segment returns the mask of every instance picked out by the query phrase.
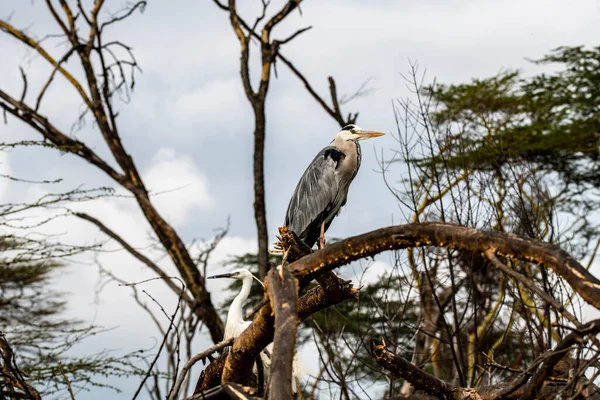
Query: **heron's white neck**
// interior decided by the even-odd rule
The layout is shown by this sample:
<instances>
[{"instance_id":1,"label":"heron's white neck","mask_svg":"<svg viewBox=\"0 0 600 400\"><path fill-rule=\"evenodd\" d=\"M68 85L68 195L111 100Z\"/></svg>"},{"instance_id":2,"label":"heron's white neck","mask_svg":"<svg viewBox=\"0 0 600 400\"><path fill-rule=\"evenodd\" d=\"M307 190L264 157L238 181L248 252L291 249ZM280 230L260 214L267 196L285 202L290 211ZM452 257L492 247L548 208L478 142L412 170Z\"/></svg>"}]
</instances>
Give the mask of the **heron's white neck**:
<instances>
[{"instance_id":1,"label":"heron's white neck","mask_svg":"<svg viewBox=\"0 0 600 400\"><path fill-rule=\"evenodd\" d=\"M235 326L235 322L240 322L244 320L243 311L243 305L247 299L249 295L251 287L253 282L251 277L244 277L242 281L243 283L242 288L239 294L235 297L230 306L228 313L224 339L234 336L233 332L229 332L227 328Z\"/></svg>"}]
</instances>

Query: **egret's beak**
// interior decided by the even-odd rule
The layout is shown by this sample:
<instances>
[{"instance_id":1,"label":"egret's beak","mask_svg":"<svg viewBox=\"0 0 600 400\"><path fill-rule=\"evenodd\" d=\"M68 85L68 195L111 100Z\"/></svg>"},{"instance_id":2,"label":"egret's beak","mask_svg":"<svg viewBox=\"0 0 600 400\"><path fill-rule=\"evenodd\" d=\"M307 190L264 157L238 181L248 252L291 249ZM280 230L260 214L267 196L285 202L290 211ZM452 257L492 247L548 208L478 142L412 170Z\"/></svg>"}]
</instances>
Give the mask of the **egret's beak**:
<instances>
[{"instance_id":1,"label":"egret's beak","mask_svg":"<svg viewBox=\"0 0 600 400\"><path fill-rule=\"evenodd\" d=\"M384 136L385 134L380 132L372 131L362 131L355 134L359 136L359 139L368 139L368 138Z\"/></svg>"},{"instance_id":2,"label":"egret's beak","mask_svg":"<svg viewBox=\"0 0 600 400\"><path fill-rule=\"evenodd\" d=\"M208 277L205 279L209 279L226 278L231 278L232 274L231 273L227 273L225 274L221 274Z\"/></svg>"}]
</instances>

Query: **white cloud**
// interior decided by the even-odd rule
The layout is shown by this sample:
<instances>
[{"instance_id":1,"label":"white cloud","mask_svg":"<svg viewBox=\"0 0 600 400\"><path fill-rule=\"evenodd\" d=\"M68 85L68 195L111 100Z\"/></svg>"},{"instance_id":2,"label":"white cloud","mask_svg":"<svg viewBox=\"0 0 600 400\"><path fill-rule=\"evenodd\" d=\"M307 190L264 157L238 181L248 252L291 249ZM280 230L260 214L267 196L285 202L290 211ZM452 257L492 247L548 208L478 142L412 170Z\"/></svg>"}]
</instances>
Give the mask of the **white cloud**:
<instances>
[{"instance_id":1,"label":"white cloud","mask_svg":"<svg viewBox=\"0 0 600 400\"><path fill-rule=\"evenodd\" d=\"M176 124L185 127L194 127L200 136L204 136L217 133L203 130L207 126L219 126L226 130L229 125L230 128L232 122L239 119L244 120L250 113L250 105L244 94L240 78L236 76L228 79L221 79L208 82L204 85L188 92L178 93L176 98L169 102L169 112ZM222 123L228 121L227 125Z\"/></svg>"},{"instance_id":2,"label":"white cloud","mask_svg":"<svg viewBox=\"0 0 600 400\"><path fill-rule=\"evenodd\" d=\"M151 168L144 173L143 177L151 193L155 194L152 198L153 203L159 211L165 215L171 222L177 225L183 224L191 211L198 209L209 208L215 203L208 189L208 181L204 174L198 169L189 155L177 155L173 148L161 148L153 159L154 163Z\"/></svg>"},{"instance_id":3,"label":"white cloud","mask_svg":"<svg viewBox=\"0 0 600 400\"><path fill-rule=\"evenodd\" d=\"M111 241L97 254L86 253L72 258L68 269L55 278L54 290L68 292L71 299L67 316L85 320L101 326L115 328L86 343L85 352L99 351L107 347L126 351L154 346L158 333L149 317L133 300L130 288L119 286L117 282L111 281L104 285L101 292L97 293L101 279L98 268L98 264L127 282L136 282L155 277L154 273L148 269L138 260L121 248L118 243ZM178 276L170 259L150 248L155 242L149 226L140 211L132 206L133 199L127 198L105 198L83 203L73 204L70 208L74 211L87 212L122 237L135 248L152 259L170 276ZM75 217L62 217L35 229L37 234L75 245L88 245L106 240L106 236L93 224ZM208 274L215 274L222 270L223 263L235 255L240 255L257 250L256 240L235 236L226 236L212 253L208 267ZM143 288L169 312L175 309L177 296L162 282L158 280L143 284ZM214 304L219 304L225 296L224 290L229 283L224 280L208 281ZM62 210L41 209L29 211L27 221L44 220ZM46 193L46 186L34 185L28 190L27 197L33 200ZM167 149L157 156L158 163L170 160L175 155ZM142 300L155 307L152 301L143 295ZM191 206L185 206L189 213L193 211Z\"/></svg>"}]
</instances>

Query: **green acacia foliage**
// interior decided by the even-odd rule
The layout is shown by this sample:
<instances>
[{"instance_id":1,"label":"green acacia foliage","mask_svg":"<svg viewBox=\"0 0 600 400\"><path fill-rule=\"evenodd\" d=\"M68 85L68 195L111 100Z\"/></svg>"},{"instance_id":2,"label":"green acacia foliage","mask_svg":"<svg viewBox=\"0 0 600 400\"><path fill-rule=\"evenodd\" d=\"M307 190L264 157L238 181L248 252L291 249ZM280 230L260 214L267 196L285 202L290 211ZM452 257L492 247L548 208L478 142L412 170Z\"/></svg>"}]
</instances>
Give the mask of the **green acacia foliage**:
<instances>
[{"instance_id":1,"label":"green acacia foliage","mask_svg":"<svg viewBox=\"0 0 600 400\"><path fill-rule=\"evenodd\" d=\"M72 253L74 249L58 248L51 243L45 241L0 234L0 330L12 348L17 366L26 378L27 383L31 385L44 396L66 394L66 376L75 391L89 389L94 386L115 388L102 380L107 377L124 376L143 373L132 366L132 361L143 355L139 353L119 357L111 355L107 350L100 353L77 356L73 354L73 347L79 345L87 338L101 333L102 329L62 316L66 309L65 295L53 289L53 280L62 273L65 265L61 260L61 255ZM11 390L12 381L8 379L0 379L0 390ZM6 360L0 357L0 369Z\"/></svg>"},{"instance_id":2,"label":"green acacia foliage","mask_svg":"<svg viewBox=\"0 0 600 400\"><path fill-rule=\"evenodd\" d=\"M548 172L555 172L571 193L597 187L600 183L600 175L598 170L600 135L600 46L589 50L582 47L561 47L533 63L555 67L555 71L528 77L519 72L504 72L490 79L474 80L470 84L448 85L437 85L426 90L433 100L441 106L432 116L435 123L441 126L458 126L460 130L448 129L454 133L448 137L445 163L450 167L481 169L497 169L509 163L530 163Z\"/></svg>"},{"instance_id":3,"label":"green acacia foliage","mask_svg":"<svg viewBox=\"0 0 600 400\"><path fill-rule=\"evenodd\" d=\"M146 372L136 367L146 356L142 351L117 356L106 350L82 355L86 339L102 333L103 329L66 316L67 306L67 294L56 289L56 283L66 272L66 266L73 256L100 249L101 244L80 246L65 244L37 230L54 218L39 217L38 210L49 209L70 202L85 201L111 195L112 190L104 188L85 190L77 189L67 192L51 192L30 203L0 203L0 337L6 346L0 349L0 388L0 398L9 393L20 398L31 398L11 376L20 375L25 382L39 392L43 398L62 397L67 393L67 380L74 391L89 390L95 386L119 390L110 383L115 377L141 374ZM10 179L17 182L26 182L10 176L2 176L0 179ZM60 181L42 181L38 184L53 184ZM5 146L0 142L0 152Z\"/></svg>"}]
</instances>

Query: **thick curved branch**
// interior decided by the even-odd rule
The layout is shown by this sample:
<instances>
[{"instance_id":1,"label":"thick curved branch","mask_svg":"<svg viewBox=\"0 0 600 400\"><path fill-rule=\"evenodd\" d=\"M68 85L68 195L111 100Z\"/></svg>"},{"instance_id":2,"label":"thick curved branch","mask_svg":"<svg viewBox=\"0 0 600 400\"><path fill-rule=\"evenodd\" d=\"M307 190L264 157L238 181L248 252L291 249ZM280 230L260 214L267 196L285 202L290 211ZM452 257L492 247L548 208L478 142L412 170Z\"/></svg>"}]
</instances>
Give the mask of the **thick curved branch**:
<instances>
[{"instance_id":1,"label":"thick curved branch","mask_svg":"<svg viewBox=\"0 0 600 400\"><path fill-rule=\"evenodd\" d=\"M600 282L567 253L554 245L505 233L478 230L457 225L440 223L422 223L401 225L383 228L361 235L345 239L306 256L288 266L291 273L300 281L312 280L324 272L362 258L369 257L384 251L414 247L433 246L483 253L488 250L506 257L539 264L550 268L558 275L565 279L578 294L587 302L600 310ZM236 341L228 358L222 381L226 382L230 380L242 382L245 375L238 370L250 369L254 359L259 353L272 339L273 332L272 325L271 308L267 305L260 310L252 323Z\"/></svg>"},{"instance_id":2,"label":"thick curved branch","mask_svg":"<svg viewBox=\"0 0 600 400\"><path fill-rule=\"evenodd\" d=\"M567 253L555 245L500 232L485 231L452 224L438 223L421 223L394 226L383 228L338 242L290 264L290 271L299 279L313 279L324 270L329 270L359 259L377 254L383 251L413 247L430 246L484 253L488 250L505 257L534 263L550 268L558 275L565 279L584 300L600 310L600 281Z\"/></svg>"}]
</instances>

